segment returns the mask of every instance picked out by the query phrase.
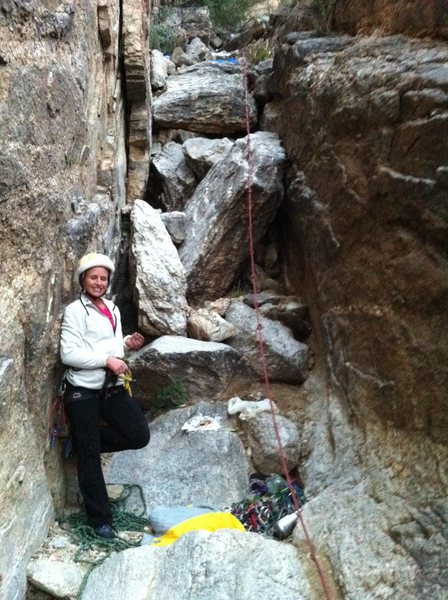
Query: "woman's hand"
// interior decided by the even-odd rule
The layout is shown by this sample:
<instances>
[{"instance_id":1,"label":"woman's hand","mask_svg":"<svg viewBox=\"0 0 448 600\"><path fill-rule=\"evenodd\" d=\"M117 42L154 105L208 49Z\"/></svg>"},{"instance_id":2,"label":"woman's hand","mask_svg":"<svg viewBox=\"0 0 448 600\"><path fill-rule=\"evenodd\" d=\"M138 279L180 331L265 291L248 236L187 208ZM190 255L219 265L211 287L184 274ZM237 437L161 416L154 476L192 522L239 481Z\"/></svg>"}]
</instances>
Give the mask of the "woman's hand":
<instances>
[{"instance_id":1,"label":"woman's hand","mask_svg":"<svg viewBox=\"0 0 448 600\"><path fill-rule=\"evenodd\" d=\"M123 374L129 370L128 365L122 360L118 358L113 357L109 357L106 361L106 366L114 375L118 376Z\"/></svg>"},{"instance_id":2,"label":"woman's hand","mask_svg":"<svg viewBox=\"0 0 448 600\"><path fill-rule=\"evenodd\" d=\"M144 342L144 336L137 332L135 332L126 339L125 343L126 347L130 349L137 350L139 349L143 346Z\"/></svg>"}]
</instances>

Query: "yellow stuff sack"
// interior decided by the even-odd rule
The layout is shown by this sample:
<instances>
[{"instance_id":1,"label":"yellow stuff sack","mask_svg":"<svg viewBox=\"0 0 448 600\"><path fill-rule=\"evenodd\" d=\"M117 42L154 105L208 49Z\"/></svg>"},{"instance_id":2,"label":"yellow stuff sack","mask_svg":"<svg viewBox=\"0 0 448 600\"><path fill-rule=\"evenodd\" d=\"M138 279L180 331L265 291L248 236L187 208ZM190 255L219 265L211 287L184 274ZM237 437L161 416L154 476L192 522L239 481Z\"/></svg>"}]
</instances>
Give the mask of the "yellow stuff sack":
<instances>
[{"instance_id":1,"label":"yellow stuff sack","mask_svg":"<svg viewBox=\"0 0 448 600\"><path fill-rule=\"evenodd\" d=\"M201 530L214 531L222 529L236 529L241 531L245 531L244 527L236 517L229 513L225 512L212 512L196 516L186 520L176 525L167 531L164 535L153 539L151 545L156 546L166 546L172 544L183 535L191 531Z\"/></svg>"}]
</instances>

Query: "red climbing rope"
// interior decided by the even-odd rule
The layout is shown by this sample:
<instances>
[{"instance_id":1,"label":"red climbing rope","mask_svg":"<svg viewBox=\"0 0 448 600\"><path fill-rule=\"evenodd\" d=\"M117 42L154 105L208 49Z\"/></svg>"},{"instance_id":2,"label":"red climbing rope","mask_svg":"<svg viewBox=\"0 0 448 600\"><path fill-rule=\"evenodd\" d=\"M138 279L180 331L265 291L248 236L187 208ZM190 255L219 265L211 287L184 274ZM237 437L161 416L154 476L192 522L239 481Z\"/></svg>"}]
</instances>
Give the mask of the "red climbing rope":
<instances>
[{"instance_id":1,"label":"red climbing rope","mask_svg":"<svg viewBox=\"0 0 448 600\"><path fill-rule=\"evenodd\" d=\"M299 501L290 476L286 455L282 443L272 397L272 389L270 383L265 346L262 333L262 325L259 304L257 300L257 280L255 266L255 255L253 233L253 199L252 195L254 170L253 163L253 155L250 132L250 110L248 84L247 63L243 50L243 83L245 98L245 114L247 138L247 159L248 169L247 192L248 218L248 240L250 260L250 276L254 298L254 305L257 321L257 330L260 358L263 374L265 394L270 403L273 425L284 475L288 485L297 516L301 524L311 557L316 566L324 593L327 600L331 600L332 596L328 583L316 552L315 546L308 531L302 512L301 505Z\"/></svg>"}]
</instances>

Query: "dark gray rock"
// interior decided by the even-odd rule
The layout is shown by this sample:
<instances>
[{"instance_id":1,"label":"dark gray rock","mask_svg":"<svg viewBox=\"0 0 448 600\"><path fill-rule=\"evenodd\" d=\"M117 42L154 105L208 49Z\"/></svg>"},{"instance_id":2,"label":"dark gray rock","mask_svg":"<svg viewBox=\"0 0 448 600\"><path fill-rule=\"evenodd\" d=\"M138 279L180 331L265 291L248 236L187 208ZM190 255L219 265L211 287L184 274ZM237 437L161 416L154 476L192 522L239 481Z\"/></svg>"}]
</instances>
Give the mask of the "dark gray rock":
<instances>
[{"instance_id":1,"label":"dark gray rock","mask_svg":"<svg viewBox=\"0 0 448 600\"><path fill-rule=\"evenodd\" d=\"M186 218L185 213L177 211L171 211L173 212L162 213L161 216L162 221L164 224L175 245L179 245L185 238L186 222Z\"/></svg>"},{"instance_id":2,"label":"dark gray rock","mask_svg":"<svg viewBox=\"0 0 448 600\"><path fill-rule=\"evenodd\" d=\"M199 137L193 137L183 143L183 148L187 162L196 174L199 180L203 179L211 167L226 156L232 145L232 141L227 138L214 139Z\"/></svg>"},{"instance_id":3,"label":"dark gray rock","mask_svg":"<svg viewBox=\"0 0 448 600\"><path fill-rule=\"evenodd\" d=\"M193 60L193 64L199 62L212 59L212 53L210 49L202 42L200 38L196 37L190 40L186 47L185 51L187 55Z\"/></svg>"},{"instance_id":4,"label":"dark gray rock","mask_svg":"<svg viewBox=\"0 0 448 600\"><path fill-rule=\"evenodd\" d=\"M229 51L236 50L240 48L244 48L252 42L259 39L266 33L268 25L268 20L264 18L256 18L258 19L253 19L248 22L240 33L232 37L232 39L224 45L225 49Z\"/></svg>"},{"instance_id":5,"label":"dark gray rock","mask_svg":"<svg viewBox=\"0 0 448 600\"><path fill-rule=\"evenodd\" d=\"M182 146L174 142L170 142L165 145L160 153L154 157L152 163L154 171L163 189L163 201L165 208L169 211L181 211L184 209L186 202L192 194L196 186L196 180L194 172L188 164Z\"/></svg>"},{"instance_id":6,"label":"dark gray rock","mask_svg":"<svg viewBox=\"0 0 448 600\"><path fill-rule=\"evenodd\" d=\"M269 374L273 381L282 381L292 383L301 383L308 377L308 347L304 344L295 340L290 330L279 322L273 321L264 317L260 317L260 321L265 354ZM255 310L241 302L233 300L226 314L226 319L238 328L238 333L227 340L228 344L238 349L246 359L256 373L263 377L263 366L260 357L260 350L258 334L258 320Z\"/></svg>"},{"instance_id":7,"label":"dark gray rock","mask_svg":"<svg viewBox=\"0 0 448 600\"><path fill-rule=\"evenodd\" d=\"M317 38L321 37L321 32L317 31L296 31L287 33L284 37L284 41L286 44L293 45L297 42L307 40L313 38Z\"/></svg>"},{"instance_id":8,"label":"dark gray rock","mask_svg":"<svg viewBox=\"0 0 448 600\"><path fill-rule=\"evenodd\" d=\"M129 363L136 380L134 387L136 396L146 409L159 403L162 397L170 398L170 390L172 391L173 401L177 403L180 395L180 402L224 398L240 389L248 380L248 370L239 351L225 344L195 340L179 336L163 336L131 355ZM168 406L172 406L168 400Z\"/></svg>"},{"instance_id":9,"label":"dark gray rock","mask_svg":"<svg viewBox=\"0 0 448 600\"><path fill-rule=\"evenodd\" d=\"M274 428L272 415L264 412L241 422L248 436L248 443L252 451L251 457L256 470L265 475L276 474L283 474L283 465L279 451L279 444L276 432ZM296 425L286 417L279 415L275 415L276 423L283 450L289 469L292 470L297 467L300 458L301 448L300 438Z\"/></svg>"}]
</instances>

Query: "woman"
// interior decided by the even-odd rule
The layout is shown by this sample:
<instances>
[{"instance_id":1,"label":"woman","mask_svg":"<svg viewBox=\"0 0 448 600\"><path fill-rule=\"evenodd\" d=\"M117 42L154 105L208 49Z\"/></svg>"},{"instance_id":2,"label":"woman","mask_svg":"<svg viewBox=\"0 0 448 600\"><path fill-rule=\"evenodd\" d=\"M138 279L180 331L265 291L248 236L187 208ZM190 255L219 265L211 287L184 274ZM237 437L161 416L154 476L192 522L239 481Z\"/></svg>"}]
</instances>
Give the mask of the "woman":
<instances>
[{"instance_id":1,"label":"woman","mask_svg":"<svg viewBox=\"0 0 448 600\"><path fill-rule=\"evenodd\" d=\"M137 350L143 346L144 338L139 332L123 338L120 313L114 303L104 298L114 269L113 263L106 255L91 253L81 258L78 265L77 276L82 289L79 299L67 306L64 313L61 335L61 357L63 364L67 366L66 378L67 386L64 399L69 419L78 462L78 479L89 523L100 537L115 537L115 531L112 526L112 516L101 464L100 453L141 448L149 443L149 428L142 410L125 389L122 377L128 370L128 365L123 361L124 347Z\"/></svg>"}]
</instances>

